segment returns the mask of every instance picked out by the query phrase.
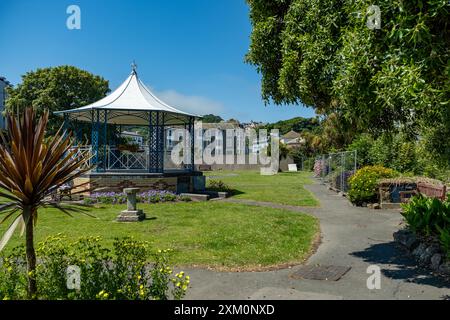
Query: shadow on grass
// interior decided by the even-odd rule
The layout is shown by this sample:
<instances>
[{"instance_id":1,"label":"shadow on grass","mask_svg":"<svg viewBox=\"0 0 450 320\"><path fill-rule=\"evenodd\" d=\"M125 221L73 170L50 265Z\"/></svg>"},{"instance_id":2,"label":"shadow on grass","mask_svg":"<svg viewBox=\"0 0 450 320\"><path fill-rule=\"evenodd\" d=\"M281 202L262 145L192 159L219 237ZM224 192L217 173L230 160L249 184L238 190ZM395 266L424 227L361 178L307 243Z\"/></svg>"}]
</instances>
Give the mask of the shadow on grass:
<instances>
[{"instance_id":1,"label":"shadow on grass","mask_svg":"<svg viewBox=\"0 0 450 320\"><path fill-rule=\"evenodd\" d=\"M242 191L237 189L232 189L228 192L230 192L230 196L234 196L244 194L246 193Z\"/></svg>"},{"instance_id":2,"label":"shadow on grass","mask_svg":"<svg viewBox=\"0 0 450 320\"><path fill-rule=\"evenodd\" d=\"M440 288L450 288L450 281L440 276L433 274L431 270L428 270L418 267L415 261L406 251L399 247L393 240L392 242L375 244L362 251L355 252L351 253L353 256L361 258L368 263L377 265L381 268L383 275L392 279L424 285L428 285ZM383 265L389 265L384 268Z\"/></svg>"}]
</instances>

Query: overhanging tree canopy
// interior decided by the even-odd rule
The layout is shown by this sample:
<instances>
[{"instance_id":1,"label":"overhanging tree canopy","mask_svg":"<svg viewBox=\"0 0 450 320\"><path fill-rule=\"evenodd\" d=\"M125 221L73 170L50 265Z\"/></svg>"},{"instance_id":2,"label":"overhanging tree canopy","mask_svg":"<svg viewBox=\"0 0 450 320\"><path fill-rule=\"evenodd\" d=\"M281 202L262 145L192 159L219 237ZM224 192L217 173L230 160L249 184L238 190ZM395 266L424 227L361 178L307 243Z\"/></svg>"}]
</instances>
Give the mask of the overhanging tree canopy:
<instances>
[{"instance_id":1,"label":"overhanging tree canopy","mask_svg":"<svg viewBox=\"0 0 450 320\"><path fill-rule=\"evenodd\" d=\"M374 1L332 0L248 0L251 20L253 26L250 50L246 58L249 63L254 64L262 75L262 92L265 102L272 100L276 103L302 103L313 106L322 114L334 113L358 125L361 130L379 131L392 130L400 123L405 124L414 132L433 131L440 136L450 134L450 81L450 3L445 0L377 1L381 11L381 29L371 29L365 24L371 13L367 11ZM450 154L448 142L441 141L439 152Z\"/></svg>"}]
</instances>

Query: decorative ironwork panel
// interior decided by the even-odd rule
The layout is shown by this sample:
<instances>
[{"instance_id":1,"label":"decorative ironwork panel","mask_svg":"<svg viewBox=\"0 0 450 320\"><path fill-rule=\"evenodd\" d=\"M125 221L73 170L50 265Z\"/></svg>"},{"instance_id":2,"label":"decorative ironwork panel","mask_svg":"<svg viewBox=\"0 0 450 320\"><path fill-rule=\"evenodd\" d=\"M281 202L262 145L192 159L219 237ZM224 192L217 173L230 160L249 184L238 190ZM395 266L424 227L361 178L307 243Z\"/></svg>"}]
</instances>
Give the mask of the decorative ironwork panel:
<instances>
[{"instance_id":1,"label":"decorative ironwork panel","mask_svg":"<svg viewBox=\"0 0 450 320\"><path fill-rule=\"evenodd\" d=\"M92 113L92 122L91 120L92 127L91 134L92 154L92 165L98 165L98 159L99 139L99 131L100 127L99 120L99 112L98 110L94 110L90 113Z\"/></svg>"},{"instance_id":2,"label":"decorative ironwork panel","mask_svg":"<svg viewBox=\"0 0 450 320\"><path fill-rule=\"evenodd\" d=\"M164 149L164 131L162 113L158 111L149 113L149 124L148 147L148 171L152 173L162 173L164 170L164 159L163 155Z\"/></svg>"}]
</instances>

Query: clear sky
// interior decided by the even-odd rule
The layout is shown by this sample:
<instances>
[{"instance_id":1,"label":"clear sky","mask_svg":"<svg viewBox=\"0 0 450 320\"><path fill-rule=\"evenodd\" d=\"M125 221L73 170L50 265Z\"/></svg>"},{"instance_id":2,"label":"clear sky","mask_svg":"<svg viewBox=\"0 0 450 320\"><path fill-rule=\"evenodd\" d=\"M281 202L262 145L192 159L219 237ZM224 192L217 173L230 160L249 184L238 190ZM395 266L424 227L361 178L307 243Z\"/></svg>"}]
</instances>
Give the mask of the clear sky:
<instances>
[{"instance_id":1,"label":"clear sky","mask_svg":"<svg viewBox=\"0 0 450 320\"><path fill-rule=\"evenodd\" d=\"M248 7L244 0L141 0L0 0L0 76L4 76L14 85L20 82L21 75L36 68L69 64L99 75L110 81L110 88L115 89L130 73L132 60L137 62L139 76L163 100L179 108L199 114L213 113L221 115L224 119L236 118L242 121L258 121L271 122L298 116L310 117L315 115L313 109L300 106L264 106L260 90L260 76L254 67L244 63L244 56L248 49L251 29L248 14ZM72 4L81 7L81 30L68 30L66 20L71 15L66 13L67 7Z\"/></svg>"}]
</instances>

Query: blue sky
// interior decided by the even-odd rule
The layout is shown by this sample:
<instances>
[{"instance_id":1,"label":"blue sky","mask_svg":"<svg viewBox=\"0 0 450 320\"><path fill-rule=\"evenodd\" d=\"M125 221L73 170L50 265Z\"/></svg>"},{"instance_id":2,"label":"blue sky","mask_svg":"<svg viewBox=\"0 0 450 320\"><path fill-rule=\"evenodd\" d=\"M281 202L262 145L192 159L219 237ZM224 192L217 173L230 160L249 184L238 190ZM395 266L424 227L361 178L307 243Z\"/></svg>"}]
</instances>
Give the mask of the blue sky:
<instances>
[{"instance_id":1,"label":"blue sky","mask_svg":"<svg viewBox=\"0 0 450 320\"><path fill-rule=\"evenodd\" d=\"M270 122L298 116L314 116L314 109L298 106L264 106L260 90L260 77L253 66L244 63L244 56L248 49L251 27L248 16L248 7L244 0L175 0L171 1L155 0L140 1L136 0L52 0L0 0L0 76L4 76L13 84L20 82L20 76L26 72L37 68L67 64L76 66L102 76L110 81L110 86L113 90L129 75L131 61L136 60L140 77L150 87L166 102L183 109L201 114L210 113L219 114L225 119L236 118L242 121L256 120ZM69 30L66 26L66 21L69 16L66 12L67 7L73 4L81 8L81 30Z\"/></svg>"}]
</instances>

